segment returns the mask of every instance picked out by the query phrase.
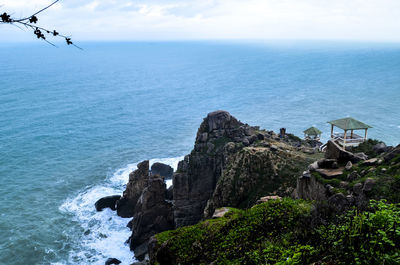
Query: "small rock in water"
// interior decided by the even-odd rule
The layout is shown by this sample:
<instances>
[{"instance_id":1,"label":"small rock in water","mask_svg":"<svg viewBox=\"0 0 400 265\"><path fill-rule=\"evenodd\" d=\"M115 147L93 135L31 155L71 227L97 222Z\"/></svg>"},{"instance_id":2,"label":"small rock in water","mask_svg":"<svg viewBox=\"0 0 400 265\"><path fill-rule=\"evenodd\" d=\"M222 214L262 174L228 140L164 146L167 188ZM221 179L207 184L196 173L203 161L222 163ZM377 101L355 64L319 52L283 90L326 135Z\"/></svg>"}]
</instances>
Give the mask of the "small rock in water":
<instances>
[{"instance_id":1,"label":"small rock in water","mask_svg":"<svg viewBox=\"0 0 400 265\"><path fill-rule=\"evenodd\" d=\"M106 260L105 265L108 265L117 264L117 265L121 263L121 261L115 258L110 258Z\"/></svg>"},{"instance_id":2,"label":"small rock in water","mask_svg":"<svg viewBox=\"0 0 400 265\"><path fill-rule=\"evenodd\" d=\"M97 211L101 211L105 208L109 208L113 210L116 210L116 205L117 201L122 197L119 195L112 195L114 196L110 196L104 197L98 200L95 204L96 209Z\"/></svg>"}]
</instances>

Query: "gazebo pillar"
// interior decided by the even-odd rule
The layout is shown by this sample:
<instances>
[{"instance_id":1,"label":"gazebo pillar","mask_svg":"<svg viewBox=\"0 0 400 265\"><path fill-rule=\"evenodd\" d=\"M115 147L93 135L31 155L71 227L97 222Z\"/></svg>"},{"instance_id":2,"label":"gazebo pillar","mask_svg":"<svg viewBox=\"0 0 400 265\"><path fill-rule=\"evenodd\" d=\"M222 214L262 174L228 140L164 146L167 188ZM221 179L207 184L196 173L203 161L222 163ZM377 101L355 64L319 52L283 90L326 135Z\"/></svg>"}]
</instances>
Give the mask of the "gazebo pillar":
<instances>
[{"instance_id":1,"label":"gazebo pillar","mask_svg":"<svg viewBox=\"0 0 400 265\"><path fill-rule=\"evenodd\" d=\"M344 130L344 144L343 144L345 148L346 144L346 138L347 130Z\"/></svg>"},{"instance_id":2,"label":"gazebo pillar","mask_svg":"<svg viewBox=\"0 0 400 265\"><path fill-rule=\"evenodd\" d=\"M351 130L351 139L353 139L353 130Z\"/></svg>"},{"instance_id":3,"label":"gazebo pillar","mask_svg":"<svg viewBox=\"0 0 400 265\"><path fill-rule=\"evenodd\" d=\"M367 138L367 132L368 128L366 128L365 131L365 135L364 140L368 139Z\"/></svg>"},{"instance_id":4,"label":"gazebo pillar","mask_svg":"<svg viewBox=\"0 0 400 265\"><path fill-rule=\"evenodd\" d=\"M333 133L334 125L332 123L331 128L331 138L333 138Z\"/></svg>"}]
</instances>

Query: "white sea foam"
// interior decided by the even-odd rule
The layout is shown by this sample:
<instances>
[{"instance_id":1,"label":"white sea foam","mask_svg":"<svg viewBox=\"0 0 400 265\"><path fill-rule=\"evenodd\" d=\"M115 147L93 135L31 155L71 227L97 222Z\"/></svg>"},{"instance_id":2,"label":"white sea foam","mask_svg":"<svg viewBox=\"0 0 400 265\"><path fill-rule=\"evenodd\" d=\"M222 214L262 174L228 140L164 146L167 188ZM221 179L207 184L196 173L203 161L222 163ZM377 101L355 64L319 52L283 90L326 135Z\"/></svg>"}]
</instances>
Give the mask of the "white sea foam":
<instances>
[{"instance_id":1,"label":"white sea foam","mask_svg":"<svg viewBox=\"0 0 400 265\"><path fill-rule=\"evenodd\" d=\"M118 194L122 194L125 185L128 181L129 177L129 173L136 169L137 163L132 163L123 168L116 170L114 174L105 180L103 184L87 188L81 192L75 197L67 199L60 207L60 211L70 214L73 220L77 222L83 231L81 235L78 235L74 243L78 245L76 249L71 250L67 264L103 264L108 257L116 258L122 261L122 264L130 264L134 261L132 252L130 252L129 247L125 242L132 233L126 226L130 219L118 217L115 212L108 209L98 212L95 209L94 204L99 198L110 195ZM175 158L151 159L150 165L156 162L164 163L171 166L176 170L178 162L184 157L177 157ZM172 180L166 181L168 187L172 184ZM56 265L61 263L52 263Z\"/></svg>"}]
</instances>

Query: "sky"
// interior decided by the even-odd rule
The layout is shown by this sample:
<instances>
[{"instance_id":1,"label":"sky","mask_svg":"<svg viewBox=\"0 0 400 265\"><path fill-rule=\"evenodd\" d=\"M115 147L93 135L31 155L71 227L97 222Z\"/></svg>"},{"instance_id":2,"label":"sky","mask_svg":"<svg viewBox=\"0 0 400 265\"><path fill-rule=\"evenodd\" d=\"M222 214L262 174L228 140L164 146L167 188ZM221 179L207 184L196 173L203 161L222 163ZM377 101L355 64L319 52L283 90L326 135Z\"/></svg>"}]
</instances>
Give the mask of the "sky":
<instances>
[{"instance_id":1,"label":"sky","mask_svg":"<svg viewBox=\"0 0 400 265\"><path fill-rule=\"evenodd\" d=\"M71 34L74 39L100 41L171 40L264 40L275 39L336 40L392 42L400 42L400 0L62 0L50 9L40 14L38 24L51 29L57 29L62 33ZM15 17L23 17L31 14L52 2L51 0L0 0L0 13L6 12L11 14ZM0 24L1 37L0 41L34 41L34 35L8 25Z\"/></svg>"}]
</instances>

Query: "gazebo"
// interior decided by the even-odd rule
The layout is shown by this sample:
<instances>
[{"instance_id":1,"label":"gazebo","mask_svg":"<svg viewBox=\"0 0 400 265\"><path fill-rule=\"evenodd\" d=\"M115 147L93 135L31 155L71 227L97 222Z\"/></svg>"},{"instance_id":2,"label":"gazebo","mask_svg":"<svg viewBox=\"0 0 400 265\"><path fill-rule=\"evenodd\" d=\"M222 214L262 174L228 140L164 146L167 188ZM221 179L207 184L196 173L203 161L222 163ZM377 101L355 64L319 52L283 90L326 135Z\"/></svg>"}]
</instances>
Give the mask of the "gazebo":
<instances>
[{"instance_id":1,"label":"gazebo","mask_svg":"<svg viewBox=\"0 0 400 265\"><path fill-rule=\"evenodd\" d=\"M319 140L322 133L320 130L314 127L312 127L308 128L308 129L304 131L304 135L305 139L318 140Z\"/></svg>"},{"instance_id":2,"label":"gazebo","mask_svg":"<svg viewBox=\"0 0 400 265\"><path fill-rule=\"evenodd\" d=\"M344 147L349 146L357 146L363 142L367 139L367 133L368 129L372 127L362 122L350 117L346 118L335 120L327 122L331 124L331 136L332 140L335 140ZM354 133L354 130L365 130L365 135L363 137ZM335 126L345 131L343 133L334 133L334 128ZM350 134L347 132L350 131Z\"/></svg>"}]
</instances>

